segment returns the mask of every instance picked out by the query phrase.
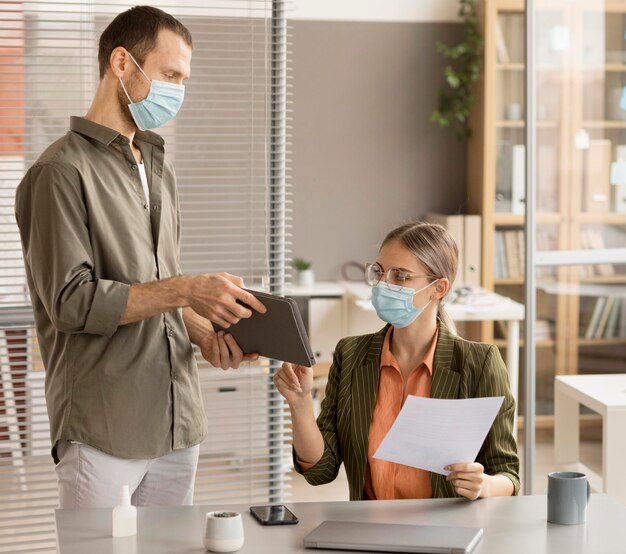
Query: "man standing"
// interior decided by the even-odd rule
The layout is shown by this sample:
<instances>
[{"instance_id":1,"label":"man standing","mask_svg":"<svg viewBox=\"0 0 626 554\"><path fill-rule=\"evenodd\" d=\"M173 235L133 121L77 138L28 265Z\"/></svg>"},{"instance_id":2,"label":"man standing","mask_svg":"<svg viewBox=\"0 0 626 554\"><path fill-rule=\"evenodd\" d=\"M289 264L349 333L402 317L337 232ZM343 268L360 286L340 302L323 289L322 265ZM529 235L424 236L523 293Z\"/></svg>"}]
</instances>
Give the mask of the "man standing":
<instances>
[{"instance_id":1,"label":"man standing","mask_svg":"<svg viewBox=\"0 0 626 554\"><path fill-rule=\"evenodd\" d=\"M191 342L195 343L209 362L225 369L257 357L243 354L231 335L213 332L212 321L226 328L253 313L237 300L262 313L266 308L243 288L242 279L225 273L183 277L179 268L180 212L173 168L165 156L163 138L147 130L159 127L175 116L183 101L185 80L189 77L193 38L177 19L156 8L141 5L118 15L104 31L99 44L100 83L86 117L71 117L69 133L48 147L22 180L16 193L16 210L39 341L46 370L46 395L61 508L113 506L122 484L129 484L135 505L191 504L199 447L207 429Z\"/></svg>"}]
</instances>

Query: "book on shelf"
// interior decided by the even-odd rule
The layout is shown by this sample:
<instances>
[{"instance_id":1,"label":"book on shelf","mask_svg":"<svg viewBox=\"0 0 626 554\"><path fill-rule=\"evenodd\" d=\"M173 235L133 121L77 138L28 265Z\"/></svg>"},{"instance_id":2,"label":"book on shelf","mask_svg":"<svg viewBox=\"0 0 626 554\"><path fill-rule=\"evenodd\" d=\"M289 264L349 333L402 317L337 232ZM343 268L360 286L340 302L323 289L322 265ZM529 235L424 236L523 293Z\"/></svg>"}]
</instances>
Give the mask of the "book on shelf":
<instances>
[{"instance_id":1,"label":"book on shelf","mask_svg":"<svg viewBox=\"0 0 626 554\"><path fill-rule=\"evenodd\" d=\"M611 141L607 139L592 139L586 154L584 177L584 210L588 212L597 213L608 212L610 208L610 176L612 157L612 152Z\"/></svg>"},{"instance_id":2,"label":"book on shelf","mask_svg":"<svg viewBox=\"0 0 626 554\"><path fill-rule=\"evenodd\" d=\"M603 309L606 304L607 297L603 296L599 296L596 300L590 320L585 333L585 339L594 339L598 328Z\"/></svg>"},{"instance_id":3,"label":"book on shelf","mask_svg":"<svg viewBox=\"0 0 626 554\"><path fill-rule=\"evenodd\" d=\"M506 230L504 233L506 251L507 269L507 276L511 278L518 278L521 274L519 265L519 253L517 236L516 236L519 231L515 230Z\"/></svg>"},{"instance_id":4,"label":"book on shelf","mask_svg":"<svg viewBox=\"0 0 626 554\"><path fill-rule=\"evenodd\" d=\"M494 278L519 278L524 276L525 242L523 230L519 229L496 230L494 237Z\"/></svg>"},{"instance_id":5,"label":"book on shelf","mask_svg":"<svg viewBox=\"0 0 626 554\"><path fill-rule=\"evenodd\" d=\"M525 272L525 244L524 233L521 229L516 232L517 247L517 251L518 271L520 277L524 276Z\"/></svg>"},{"instance_id":6,"label":"book on shelf","mask_svg":"<svg viewBox=\"0 0 626 554\"><path fill-rule=\"evenodd\" d=\"M620 298L620 304L619 317L617 327L617 336L621 338L626 338L626 298Z\"/></svg>"},{"instance_id":7,"label":"book on shelf","mask_svg":"<svg viewBox=\"0 0 626 554\"><path fill-rule=\"evenodd\" d=\"M583 228L580 234L580 244L582 249L588 249L599 250L607 248L602 234L600 230L596 228ZM615 269L612 263L601 263L599 264L589 264L580 266L579 271L579 275L583 278L596 276L611 276L615 275Z\"/></svg>"},{"instance_id":8,"label":"book on shelf","mask_svg":"<svg viewBox=\"0 0 626 554\"><path fill-rule=\"evenodd\" d=\"M615 302L615 296L607 296L606 301L603 306L601 314L599 318L597 329L595 331L593 338L598 339L603 338L607 332L607 323Z\"/></svg>"},{"instance_id":9,"label":"book on shelf","mask_svg":"<svg viewBox=\"0 0 626 554\"><path fill-rule=\"evenodd\" d=\"M581 278L585 278L594 276L595 272L594 266L590 264L587 264L578 266L578 273ZM592 249L591 241L590 236L585 230L581 231L580 238L580 247L583 249Z\"/></svg>"},{"instance_id":10,"label":"book on shelf","mask_svg":"<svg viewBox=\"0 0 626 554\"><path fill-rule=\"evenodd\" d=\"M553 337L553 329L554 325L551 321L543 319L538 319L535 323L535 337L537 341L544 340L551 340Z\"/></svg>"},{"instance_id":11,"label":"book on shelf","mask_svg":"<svg viewBox=\"0 0 626 554\"><path fill-rule=\"evenodd\" d=\"M597 297L594 305L592 314L587 327L584 338L587 339L605 339L626 338L626 299L621 297L609 295Z\"/></svg>"},{"instance_id":12,"label":"book on shelf","mask_svg":"<svg viewBox=\"0 0 626 554\"><path fill-rule=\"evenodd\" d=\"M604 338L611 339L619 337L619 320L620 314L622 307L622 299L614 296L614 301L610 312L607 319L606 330L605 328Z\"/></svg>"},{"instance_id":13,"label":"book on shelf","mask_svg":"<svg viewBox=\"0 0 626 554\"><path fill-rule=\"evenodd\" d=\"M538 251L543 252L554 250L556 249L556 244L554 239L546 229L536 229L536 247ZM539 267L536 271L537 277L550 277L554 275L554 269L549 267Z\"/></svg>"},{"instance_id":14,"label":"book on shelf","mask_svg":"<svg viewBox=\"0 0 626 554\"><path fill-rule=\"evenodd\" d=\"M449 215L431 212L426 214L425 221L442 225L451 233L457 244L459 252L457 275L455 284L466 286L480 286L482 279L481 275L482 257L482 232L481 215L465 215L461 214Z\"/></svg>"}]
</instances>

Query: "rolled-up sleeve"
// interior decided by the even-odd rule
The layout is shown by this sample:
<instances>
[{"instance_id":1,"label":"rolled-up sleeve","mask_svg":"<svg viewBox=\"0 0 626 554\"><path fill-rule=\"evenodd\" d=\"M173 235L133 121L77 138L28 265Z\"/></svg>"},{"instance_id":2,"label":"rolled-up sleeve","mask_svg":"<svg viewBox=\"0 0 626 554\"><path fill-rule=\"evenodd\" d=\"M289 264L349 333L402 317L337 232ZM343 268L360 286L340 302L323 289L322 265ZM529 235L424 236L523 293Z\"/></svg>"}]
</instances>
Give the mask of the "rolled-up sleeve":
<instances>
[{"instance_id":1,"label":"rolled-up sleeve","mask_svg":"<svg viewBox=\"0 0 626 554\"><path fill-rule=\"evenodd\" d=\"M16 197L16 216L21 235L25 259L29 267L38 269L31 274L32 283L54 327L63 333L86 333L107 336L111 336L116 330L127 303L129 284L94 277L93 251L91 247L87 212L78 175L74 168L55 162L43 162L32 167L19 188Z\"/></svg>"}]
</instances>

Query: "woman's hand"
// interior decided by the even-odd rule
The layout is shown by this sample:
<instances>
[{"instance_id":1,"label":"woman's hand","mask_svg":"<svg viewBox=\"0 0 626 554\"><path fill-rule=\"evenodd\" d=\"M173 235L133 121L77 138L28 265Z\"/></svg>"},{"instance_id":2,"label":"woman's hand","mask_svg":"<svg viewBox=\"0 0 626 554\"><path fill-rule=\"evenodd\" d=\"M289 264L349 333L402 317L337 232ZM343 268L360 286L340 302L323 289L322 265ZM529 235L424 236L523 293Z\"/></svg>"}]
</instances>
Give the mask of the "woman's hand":
<instances>
[{"instance_id":1,"label":"woman's hand","mask_svg":"<svg viewBox=\"0 0 626 554\"><path fill-rule=\"evenodd\" d=\"M489 482L492 477L484 473L484 467L477 461L472 463L462 463L452 464L443 468L450 471L446 479L451 482L454 488L456 493L471 500L474 500L480 497L485 497L490 496L489 491Z\"/></svg>"},{"instance_id":2,"label":"woman's hand","mask_svg":"<svg viewBox=\"0 0 626 554\"><path fill-rule=\"evenodd\" d=\"M313 369L298 365L293 365L289 363L285 362L275 374L273 380L279 392L283 396L290 406L297 404L310 395L313 384Z\"/></svg>"}]
</instances>

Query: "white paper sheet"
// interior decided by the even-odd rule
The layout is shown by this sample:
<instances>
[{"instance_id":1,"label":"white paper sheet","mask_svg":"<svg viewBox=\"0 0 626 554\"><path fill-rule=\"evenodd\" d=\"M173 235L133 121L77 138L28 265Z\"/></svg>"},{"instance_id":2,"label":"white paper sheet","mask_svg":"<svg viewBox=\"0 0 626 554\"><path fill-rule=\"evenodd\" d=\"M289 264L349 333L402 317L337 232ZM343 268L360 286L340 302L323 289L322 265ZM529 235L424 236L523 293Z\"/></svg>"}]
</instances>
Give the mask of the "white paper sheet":
<instances>
[{"instance_id":1,"label":"white paper sheet","mask_svg":"<svg viewBox=\"0 0 626 554\"><path fill-rule=\"evenodd\" d=\"M505 397L491 397L453 400L426 398L409 395L399 415L374 455L374 458L390 461L446 475L450 472L443 468L450 464L474 461Z\"/></svg>"}]
</instances>

